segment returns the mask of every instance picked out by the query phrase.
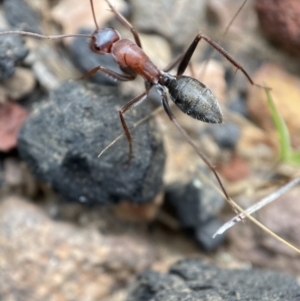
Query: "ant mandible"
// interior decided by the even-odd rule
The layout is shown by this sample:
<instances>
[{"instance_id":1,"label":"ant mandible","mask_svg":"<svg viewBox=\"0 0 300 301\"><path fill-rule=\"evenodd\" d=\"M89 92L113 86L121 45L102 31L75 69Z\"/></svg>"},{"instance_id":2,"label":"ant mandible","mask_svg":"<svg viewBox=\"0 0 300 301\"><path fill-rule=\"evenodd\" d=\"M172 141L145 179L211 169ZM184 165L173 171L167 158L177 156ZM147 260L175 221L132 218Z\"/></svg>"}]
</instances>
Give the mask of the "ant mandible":
<instances>
[{"instance_id":1,"label":"ant mandible","mask_svg":"<svg viewBox=\"0 0 300 301\"><path fill-rule=\"evenodd\" d=\"M222 113L217 100L209 89L202 83L192 77L183 75L199 42L204 40L219 52L239 70L241 70L252 85L261 86L254 83L250 76L240 64L220 46L208 37L200 33L195 38L187 50L175 61L163 70L158 69L143 50L139 36L134 28L125 17L120 14L111 4L108 0L106 1L120 23L131 31L135 42L126 38L121 38L120 34L115 29L111 28L99 29L96 19L93 2L93 0L90 0L91 7L96 29L92 35L81 34L50 36L43 35L21 31L8 31L0 33L0 35L9 34L18 34L36 37L46 39L60 39L68 37L87 37L91 38L90 47L92 51L101 55L106 54L111 54L124 74L117 73L102 66L97 66L85 74L82 78L84 79L96 74L99 70L117 80L124 81L130 81L135 79L137 75L141 75L144 79L146 83L146 91L126 103L119 111L120 120L129 144L129 157L128 162L130 162L133 153L132 138L124 117L124 113L134 105L141 101L146 97L150 90L155 89L161 97L163 106L166 113L184 137L211 170L214 174L227 200L231 201L216 171L205 156L200 152L197 146L180 125L171 110L169 104L165 87L167 88L174 103L186 114L198 120L210 123L222 123ZM177 72L175 76L168 73L178 63Z\"/></svg>"}]
</instances>

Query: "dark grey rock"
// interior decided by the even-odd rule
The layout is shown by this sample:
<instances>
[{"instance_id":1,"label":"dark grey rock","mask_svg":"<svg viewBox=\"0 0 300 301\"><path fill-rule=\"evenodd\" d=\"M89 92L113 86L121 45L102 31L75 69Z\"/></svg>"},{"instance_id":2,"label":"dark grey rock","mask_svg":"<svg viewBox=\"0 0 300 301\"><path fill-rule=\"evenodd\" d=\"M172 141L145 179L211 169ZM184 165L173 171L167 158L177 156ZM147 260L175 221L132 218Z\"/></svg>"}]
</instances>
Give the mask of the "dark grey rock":
<instances>
[{"instance_id":1,"label":"dark grey rock","mask_svg":"<svg viewBox=\"0 0 300 301\"><path fill-rule=\"evenodd\" d=\"M238 97L235 99L230 103L229 102L228 108L233 111L238 113L246 117L248 117L248 109L246 103L246 101L244 97Z\"/></svg>"},{"instance_id":2,"label":"dark grey rock","mask_svg":"<svg viewBox=\"0 0 300 301\"><path fill-rule=\"evenodd\" d=\"M164 208L172 214L178 219L181 226L186 232L190 236L193 238L204 251L211 251L217 248L224 240L226 236L219 236L213 240L213 235L222 224L216 217L216 216L225 204L222 196L209 186L201 183L199 179L194 178L188 183L184 185L182 184L174 184L167 187L166 192Z\"/></svg>"},{"instance_id":3,"label":"dark grey rock","mask_svg":"<svg viewBox=\"0 0 300 301\"><path fill-rule=\"evenodd\" d=\"M99 204L114 203L124 199L137 203L147 202L153 199L162 187L162 175L164 167L165 155L162 144L161 138L157 131L153 120L144 123L131 132L134 140L133 147L133 158L129 166L125 167L128 157L128 143L124 136L103 154L102 158L97 158L98 154L102 150L123 131L119 118L117 109L125 103L116 87L103 86L77 81L70 81L63 84L56 90L51 93L49 101L37 105L20 132L18 144L20 154L40 179L50 184L65 199ZM132 109L125 116L129 126L150 112L147 102L143 104Z\"/></svg>"},{"instance_id":4,"label":"dark grey rock","mask_svg":"<svg viewBox=\"0 0 300 301\"><path fill-rule=\"evenodd\" d=\"M3 9L5 17L11 27L17 29L37 33L41 33L41 23L35 12L32 10L24 0L4 0L3 5Z\"/></svg>"},{"instance_id":5,"label":"dark grey rock","mask_svg":"<svg viewBox=\"0 0 300 301\"><path fill-rule=\"evenodd\" d=\"M216 127L209 127L208 130L214 140L218 145L220 148L229 149L234 149L240 137L241 131L238 125L237 124L228 122L229 123L222 124L222 126Z\"/></svg>"},{"instance_id":6,"label":"dark grey rock","mask_svg":"<svg viewBox=\"0 0 300 301\"><path fill-rule=\"evenodd\" d=\"M23 41L21 37L14 35L5 35L0 37L0 81L7 79L13 75L15 71L15 66L23 59L27 56L28 50L25 46Z\"/></svg>"},{"instance_id":7,"label":"dark grey rock","mask_svg":"<svg viewBox=\"0 0 300 301\"><path fill-rule=\"evenodd\" d=\"M214 216L220 211L224 204L222 196L210 187L204 184L198 179L194 178L188 183L184 185L180 184L174 184L168 187L167 186L165 203L175 214L183 228L196 228L200 225L204 223Z\"/></svg>"},{"instance_id":8,"label":"dark grey rock","mask_svg":"<svg viewBox=\"0 0 300 301\"><path fill-rule=\"evenodd\" d=\"M265 271L257 269L245 270L234 270L222 269L197 259L180 261L171 268L168 274L163 274L156 272L149 271L140 275L131 289L126 301L201 301L286 301L300 301L300 287L293 277L281 273L270 271Z\"/></svg>"},{"instance_id":9,"label":"dark grey rock","mask_svg":"<svg viewBox=\"0 0 300 301\"><path fill-rule=\"evenodd\" d=\"M217 235L214 239L213 236L216 232L224 223L216 217L212 217L211 219L200 225L195 229L193 235L196 241L203 250L207 252L213 251L219 247L221 243L223 243L226 237L225 234L219 235Z\"/></svg>"},{"instance_id":10,"label":"dark grey rock","mask_svg":"<svg viewBox=\"0 0 300 301\"><path fill-rule=\"evenodd\" d=\"M113 58L110 54L104 55L100 55L91 51L89 47L90 42L89 38L85 39L85 38L78 37L73 40L69 48L71 55L73 61L77 68L82 71L83 74L100 65L105 67L109 69L122 74L122 72ZM102 72L98 72L93 76L88 79L93 82L105 84L116 85L117 83L113 78L109 77ZM83 29L77 32L80 34L92 34L93 30Z\"/></svg>"}]
</instances>

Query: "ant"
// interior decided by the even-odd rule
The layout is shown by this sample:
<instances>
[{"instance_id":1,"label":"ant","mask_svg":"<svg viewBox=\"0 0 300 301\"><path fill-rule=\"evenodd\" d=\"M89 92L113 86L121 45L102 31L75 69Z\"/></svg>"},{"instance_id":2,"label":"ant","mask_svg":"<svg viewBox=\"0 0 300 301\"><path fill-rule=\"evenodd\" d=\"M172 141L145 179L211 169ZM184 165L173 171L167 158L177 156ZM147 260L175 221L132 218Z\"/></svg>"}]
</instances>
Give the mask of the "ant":
<instances>
[{"instance_id":1,"label":"ant","mask_svg":"<svg viewBox=\"0 0 300 301\"><path fill-rule=\"evenodd\" d=\"M119 116L127 139L129 144L129 153L128 164L131 160L133 155L133 143L131 135L125 119L124 115L131 107L145 99L150 91L153 89L160 95L164 110L170 119L175 125L180 132L214 174L219 184L226 199L231 203L228 195L216 171L209 161L199 150L195 143L180 125L171 110L168 101L167 93L165 88L167 88L173 102L185 113L195 119L210 123L222 123L222 112L217 100L210 90L201 82L192 77L183 75L199 42L204 40L221 54L239 70L241 70L251 84L261 87L260 85L255 84L249 75L245 70L234 58L215 42L201 33L197 34L187 50L165 69L161 70L157 67L143 51L139 35L129 21L116 10L108 0L106 1L111 10L122 25L131 31L134 41L126 38L121 38L120 34L114 28L109 28L99 29L96 19L93 0L90 1L93 17L96 28L92 35L80 34L48 36L21 31L11 31L1 32L0 35L11 34L17 34L31 36L38 38L49 39L60 39L68 37L87 37L91 38L90 45L90 50L101 55L107 54L111 54L123 73L117 73L103 66L97 66L81 77L85 79L96 74L100 71L117 80L124 81L133 81L138 74L144 78L146 85L146 90L142 93L125 104L119 111ZM168 72L178 64L176 75L172 75Z\"/></svg>"}]
</instances>

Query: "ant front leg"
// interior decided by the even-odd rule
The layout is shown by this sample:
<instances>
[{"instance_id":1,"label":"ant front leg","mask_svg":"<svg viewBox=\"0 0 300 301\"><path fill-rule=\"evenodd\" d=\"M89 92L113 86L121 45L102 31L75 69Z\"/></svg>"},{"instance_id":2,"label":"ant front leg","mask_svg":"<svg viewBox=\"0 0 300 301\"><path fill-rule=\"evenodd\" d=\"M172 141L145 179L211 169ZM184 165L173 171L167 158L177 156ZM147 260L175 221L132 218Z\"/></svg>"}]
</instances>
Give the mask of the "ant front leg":
<instances>
[{"instance_id":1,"label":"ant front leg","mask_svg":"<svg viewBox=\"0 0 300 301\"><path fill-rule=\"evenodd\" d=\"M111 10L116 16L116 17L118 20L122 25L130 30L134 38L136 44L141 48L142 48L141 42L139 36L137 32L129 21L116 10L109 1L110 0L106 0Z\"/></svg>"},{"instance_id":2,"label":"ant front leg","mask_svg":"<svg viewBox=\"0 0 300 301\"><path fill-rule=\"evenodd\" d=\"M197 46L201 39L203 39L220 53L239 70L244 74L251 84L256 86L266 88L262 86L254 83L250 76L242 66L225 50L219 45L208 37L204 35L200 34L198 34L185 53L178 67L177 71L177 75L179 76L183 74L186 69L195 50Z\"/></svg>"},{"instance_id":3,"label":"ant front leg","mask_svg":"<svg viewBox=\"0 0 300 301\"><path fill-rule=\"evenodd\" d=\"M147 91L144 91L144 92L128 102L119 110L119 115L121 122L123 128L127 139L129 144L129 154L128 158L127 165L129 164L132 158L133 154L132 141L132 137L124 117L125 112L128 110L135 104L142 100L142 99L147 93ZM86 79L89 77L94 75L99 71L103 72L108 75L118 80L125 81L130 81L134 79L135 79L136 75L132 74L120 74L113 71L102 66L97 66L82 76L81 79Z\"/></svg>"},{"instance_id":4,"label":"ant front leg","mask_svg":"<svg viewBox=\"0 0 300 301\"><path fill-rule=\"evenodd\" d=\"M80 78L82 79L86 79L94 75L99 71L100 71L117 80L124 81L129 81L134 80L136 76L132 74L120 74L113 71L102 66L97 66L86 73Z\"/></svg>"}]
</instances>

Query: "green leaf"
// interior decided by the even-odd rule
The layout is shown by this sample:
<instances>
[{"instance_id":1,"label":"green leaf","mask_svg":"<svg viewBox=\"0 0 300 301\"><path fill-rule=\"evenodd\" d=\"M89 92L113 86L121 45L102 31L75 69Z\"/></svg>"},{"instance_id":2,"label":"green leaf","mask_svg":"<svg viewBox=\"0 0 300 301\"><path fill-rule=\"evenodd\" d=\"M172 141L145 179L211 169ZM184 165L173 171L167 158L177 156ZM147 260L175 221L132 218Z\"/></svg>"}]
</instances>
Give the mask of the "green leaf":
<instances>
[{"instance_id":1,"label":"green leaf","mask_svg":"<svg viewBox=\"0 0 300 301\"><path fill-rule=\"evenodd\" d=\"M280 151L279 155L281 160L285 162L293 165L300 166L300 152L294 151L291 147L290 135L287 127L285 122L277 110L271 95L270 91L267 89L265 89L267 96L268 104L277 132L279 136L280 146Z\"/></svg>"},{"instance_id":2,"label":"green leaf","mask_svg":"<svg viewBox=\"0 0 300 301\"><path fill-rule=\"evenodd\" d=\"M287 161L290 156L291 152L290 143L290 137L288 129L284 121L277 110L271 95L270 90L266 89L268 104L277 132L279 136L280 146L279 155L280 157L283 161Z\"/></svg>"},{"instance_id":3,"label":"green leaf","mask_svg":"<svg viewBox=\"0 0 300 301\"><path fill-rule=\"evenodd\" d=\"M300 166L300 152L292 151L287 159L287 161L286 162L296 166Z\"/></svg>"}]
</instances>

